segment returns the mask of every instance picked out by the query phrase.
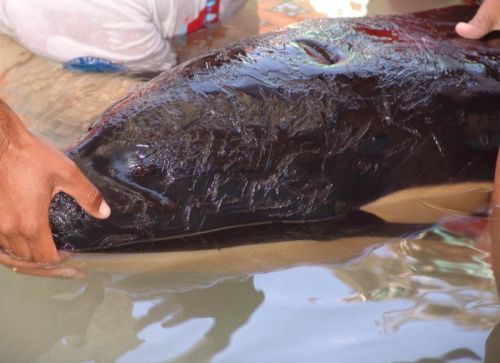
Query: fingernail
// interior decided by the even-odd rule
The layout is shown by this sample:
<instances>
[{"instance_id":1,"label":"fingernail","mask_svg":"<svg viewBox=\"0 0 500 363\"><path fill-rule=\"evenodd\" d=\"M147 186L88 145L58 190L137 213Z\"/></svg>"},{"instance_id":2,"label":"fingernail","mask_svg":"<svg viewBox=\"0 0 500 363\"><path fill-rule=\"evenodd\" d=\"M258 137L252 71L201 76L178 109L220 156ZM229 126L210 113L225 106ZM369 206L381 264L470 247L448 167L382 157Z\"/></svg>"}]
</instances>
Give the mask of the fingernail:
<instances>
[{"instance_id":1,"label":"fingernail","mask_svg":"<svg viewBox=\"0 0 500 363\"><path fill-rule=\"evenodd\" d=\"M111 210L109 206L104 199L102 202L99 208L99 213L102 218L107 218L110 216L111 212Z\"/></svg>"}]
</instances>

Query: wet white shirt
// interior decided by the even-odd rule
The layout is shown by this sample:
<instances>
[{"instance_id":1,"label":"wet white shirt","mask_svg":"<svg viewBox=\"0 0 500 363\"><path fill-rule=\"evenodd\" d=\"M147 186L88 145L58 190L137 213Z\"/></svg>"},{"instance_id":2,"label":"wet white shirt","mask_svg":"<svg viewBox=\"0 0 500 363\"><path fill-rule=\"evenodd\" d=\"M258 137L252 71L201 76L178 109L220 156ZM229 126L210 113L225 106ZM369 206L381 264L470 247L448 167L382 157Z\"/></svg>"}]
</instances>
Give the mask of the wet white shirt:
<instances>
[{"instance_id":1,"label":"wet white shirt","mask_svg":"<svg viewBox=\"0 0 500 363\"><path fill-rule=\"evenodd\" d=\"M176 61L176 55L167 39L175 35L189 32L228 15L228 9L235 9L246 0L79 0L0 0L0 32L9 34L25 47L42 56L64 63L85 60L84 58L94 58L111 62L133 70L162 70L170 68Z\"/></svg>"}]
</instances>

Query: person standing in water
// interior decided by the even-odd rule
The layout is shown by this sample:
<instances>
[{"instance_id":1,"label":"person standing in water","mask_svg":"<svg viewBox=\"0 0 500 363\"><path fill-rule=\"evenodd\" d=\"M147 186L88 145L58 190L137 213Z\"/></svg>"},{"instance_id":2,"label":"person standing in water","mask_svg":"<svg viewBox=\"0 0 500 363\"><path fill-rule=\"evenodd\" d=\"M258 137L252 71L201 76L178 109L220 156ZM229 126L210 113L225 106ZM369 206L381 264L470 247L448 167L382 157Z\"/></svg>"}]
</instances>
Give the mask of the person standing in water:
<instances>
[{"instance_id":1,"label":"person standing in water","mask_svg":"<svg viewBox=\"0 0 500 363\"><path fill-rule=\"evenodd\" d=\"M225 19L238 10L246 0L89 0L76 2L72 0L0 0L0 33L5 33L11 36L22 45L34 53L63 64L64 68L74 70L106 72L135 71L164 71L176 64L177 56L169 39L175 36L191 33L203 27Z\"/></svg>"},{"instance_id":2,"label":"person standing in water","mask_svg":"<svg viewBox=\"0 0 500 363\"><path fill-rule=\"evenodd\" d=\"M203 25L219 19L224 9L235 8L235 3L230 0L197 0L187 1L165 0L91 0L79 3L69 0L52 1L10 0L0 0L0 32L8 33L29 49L44 56L62 62L67 68L99 71L114 70L160 70L169 68L174 63L169 54L168 36L194 30ZM79 273L74 269L57 265L65 255L56 251L49 224L48 210L51 199L57 192L67 192L90 214L97 218L108 218L111 210L98 191L65 155L32 135L8 106L0 101L0 209L0 263L21 271L39 275L70 277ZM461 37L473 39L479 38L494 30L500 30L500 0L485 0L474 18L468 23L457 23L456 30Z\"/></svg>"}]
</instances>

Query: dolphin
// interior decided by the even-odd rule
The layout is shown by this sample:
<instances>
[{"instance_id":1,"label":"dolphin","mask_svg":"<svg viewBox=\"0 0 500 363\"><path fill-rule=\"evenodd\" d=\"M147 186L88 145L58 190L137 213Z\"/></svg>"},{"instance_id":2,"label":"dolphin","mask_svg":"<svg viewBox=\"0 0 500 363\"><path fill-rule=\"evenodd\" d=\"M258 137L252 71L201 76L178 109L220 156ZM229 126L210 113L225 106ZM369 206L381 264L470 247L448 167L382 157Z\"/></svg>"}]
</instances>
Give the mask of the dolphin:
<instances>
[{"instance_id":1,"label":"dolphin","mask_svg":"<svg viewBox=\"0 0 500 363\"><path fill-rule=\"evenodd\" d=\"M297 239L323 240L381 226L400 234L405 220L388 221L373 211L373 206L391 195L447 185L483 185L486 191L493 177L496 154L500 139L500 34L494 33L480 41L460 39L454 32L454 25L473 16L477 8L465 5L405 15L311 20L242 41L179 65L137 88L102 114L83 137L66 153L102 192L113 212L108 220L97 220L88 215L67 195L59 193L50 206L50 224L58 248L75 251L164 251L217 248L231 245Z\"/></svg>"}]
</instances>

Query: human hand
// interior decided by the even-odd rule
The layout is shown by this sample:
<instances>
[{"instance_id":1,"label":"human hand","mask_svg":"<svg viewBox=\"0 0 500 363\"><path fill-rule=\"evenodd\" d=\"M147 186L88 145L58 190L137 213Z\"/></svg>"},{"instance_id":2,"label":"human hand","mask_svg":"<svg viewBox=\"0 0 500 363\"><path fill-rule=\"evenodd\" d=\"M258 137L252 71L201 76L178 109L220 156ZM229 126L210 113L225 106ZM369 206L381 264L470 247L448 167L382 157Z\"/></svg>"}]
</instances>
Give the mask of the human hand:
<instances>
[{"instance_id":1,"label":"human hand","mask_svg":"<svg viewBox=\"0 0 500 363\"><path fill-rule=\"evenodd\" d=\"M103 219L110 215L110 209L97 190L70 159L50 145L32 135L4 102L0 101L0 247L6 252L0 255L0 263L22 271L50 270L52 266L55 274L62 271L61 266L49 265L60 262L63 256L57 252L49 224L49 206L52 199L58 192L64 192L72 197L92 216Z\"/></svg>"},{"instance_id":2,"label":"human hand","mask_svg":"<svg viewBox=\"0 0 500 363\"><path fill-rule=\"evenodd\" d=\"M478 39L495 30L500 30L500 0L484 0L474 18L467 23L461 22L456 25L456 32L461 36L468 39Z\"/></svg>"}]
</instances>

